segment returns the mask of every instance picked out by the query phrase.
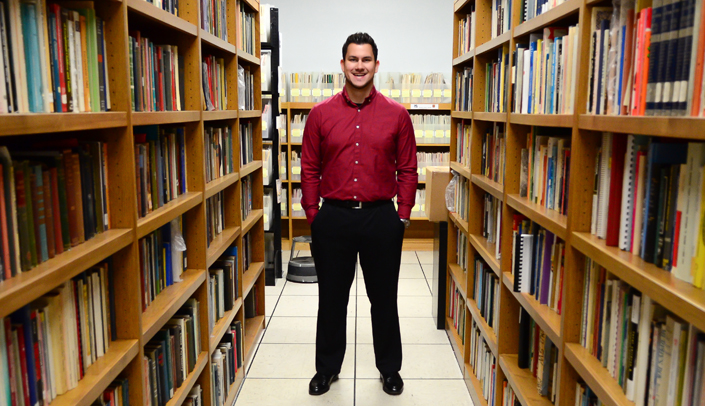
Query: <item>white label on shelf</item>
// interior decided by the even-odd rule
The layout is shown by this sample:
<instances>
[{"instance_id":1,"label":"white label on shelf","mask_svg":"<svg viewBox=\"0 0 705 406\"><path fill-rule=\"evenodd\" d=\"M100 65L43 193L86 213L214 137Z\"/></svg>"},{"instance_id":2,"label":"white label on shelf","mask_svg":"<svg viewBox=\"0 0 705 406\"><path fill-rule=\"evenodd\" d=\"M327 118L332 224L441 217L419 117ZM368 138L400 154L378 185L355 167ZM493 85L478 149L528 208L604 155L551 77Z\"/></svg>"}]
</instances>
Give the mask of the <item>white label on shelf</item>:
<instances>
[{"instance_id":1,"label":"white label on shelf","mask_svg":"<svg viewBox=\"0 0 705 406\"><path fill-rule=\"evenodd\" d=\"M435 110L439 109L439 105L437 104L411 104L409 109L418 109L431 110Z\"/></svg>"},{"instance_id":2,"label":"white label on shelf","mask_svg":"<svg viewBox=\"0 0 705 406\"><path fill-rule=\"evenodd\" d=\"M435 133L435 137L438 138L444 138L444 130L436 130Z\"/></svg>"},{"instance_id":3,"label":"white label on shelf","mask_svg":"<svg viewBox=\"0 0 705 406\"><path fill-rule=\"evenodd\" d=\"M301 94L304 98L305 97L311 96L311 89L309 88L302 88L301 90Z\"/></svg>"},{"instance_id":4,"label":"white label on shelf","mask_svg":"<svg viewBox=\"0 0 705 406\"><path fill-rule=\"evenodd\" d=\"M268 129L268 124L266 120L262 120L262 129L263 131L267 131Z\"/></svg>"},{"instance_id":5,"label":"white label on shelf","mask_svg":"<svg viewBox=\"0 0 705 406\"><path fill-rule=\"evenodd\" d=\"M452 94L451 89L443 89L443 97L448 98L450 98Z\"/></svg>"},{"instance_id":6,"label":"white label on shelf","mask_svg":"<svg viewBox=\"0 0 705 406\"><path fill-rule=\"evenodd\" d=\"M337 88L333 89L333 94L337 94L337 93L341 92L342 89L340 88Z\"/></svg>"},{"instance_id":7,"label":"white label on shelf","mask_svg":"<svg viewBox=\"0 0 705 406\"><path fill-rule=\"evenodd\" d=\"M450 138L451 132L451 130L447 129L449 130L445 130L445 136L446 138Z\"/></svg>"},{"instance_id":8,"label":"white label on shelf","mask_svg":"<svg viewBox=\"0 0 705 406\"><path fill-rule=\"evenodd\" d=\"M292 174L297 175L301 173L301 167L299 166L293 166L292 169Z\"/></svg>"},{"instance_id":9,"label":"white label on shelf","mask_svg":"<svg viewBox=\"0 0 705 406\"><path fill-rule=\"evenodd\" d=\"M324 95L322 96L328 97L332 96L332 89L323 89L322 94Z\"/></svg>"},{"instance_id":10,"label":"white label on shelf","mask_svg":"<svg viewBox=\"0 0 705 406\"><path fill-rule=\"evenodd\" d=\"M296 97L300 96L301 92L301 89L300 89L295 88L290 90L290 93L292 97Z\"/></svg>"},{"instance_id":11,"label":"white label on shelf","mask_svg":"<svg viewBox=\"0 0 705 406\"><path fill-rule=\"evenodd\" d=\"M295 203L293 204L292 205L292 210L294 211L298 211L303 210L301 203Z\"/></svg>"},{"instance_id":12,"label":"white label on shelf","mask_svg":"<svg viewBox=\"0 0 705 406\"><path fill-rule=\"evenodd\" d=\"M415 204L412 209L412 211L420 211L420 206L419 204Z\"/></svg>"},{"instance_id":13,"label":"white label on shelf","mask_svg":"<svg viewBox=\"0 0 705 406\"><path fill-rule=\"evenodd\" d=\"M416 138L423 138L423 130L417 129L415 131L414 129L415 137Z\"/></svg>"},{"instance_id":14,"label":"white label on shelf","mask_svg":"<svg viewBox=\"0 0 705 406\"><path fill-rule=\"evenodd\" d=\"M413 96L411 97L420 97L421 95L421 89L412 89L411 95Z\"/></svg>"},{"instance_id":15,"label":"white label on shelf","mask_svg":"<svg viewBox=\"0 0 705 406\"><path fill-rule=\"evenodd\" d=\"M434 131L432 130L425 130L425 137L429 138L433 138L434 134Z\"/></svg>"},{"instance_id":16,"label":"white label on shelf","mask_svg":"<svg viewBox=\"0 0 705 406\"><path fill-rule=\"evenodd\" d=\"M399 89L392 89L391 92L391 96L397 98L401 96L401 90Z\"/></svg>"},{"instance_id":17,"label":"white label on shelf","mask_svg":"<svg viewBox=\"0 0 705 406\"><path fill-rule=\"evenodd\" d=\"M384 96L389 97L390 95L390 89L381 89L381 92Z\"/></svg>"},{"instance_id":18,"label":"white label on shelf","mask_svg":"<svg viewBox=\"0 0 705 406\"><path fill-rule=\"evenodd\" d=\"M322 93L321 90L322 89L312 89L312 95L315 97L320 97Z\"/></svg>"},{"instance_id":19,"label":"white label on shelf","mask_svg":"<svg viewBox=\"0 0 705 406\"><path fill-rule=\"evenodd\" d=\"M423 97L432 97L433 95L433 90L431 89L424 89L423 92Z\"/></svg>"},{"instance_id":20,"label":"white label on shelf","mask_svg":"<svg viewBox=\"0 0 705 406\"><path fill-rule=\"evenodd\" d=\"M302 130L300 129L292 129L292 137L301 137L302 135Z\"/></svg>"},{"instance_id":21,"label":"white label on shelf","mask_svg":"<svg viewBox=\"0 0 705 406\"><path fill-rule=\"evenodd\" d=\"M438 98L442 97L443 91L442 89L433 89L433 97L437 97Z\"/></svg>"},{"instance_id":22,"label":"white label on shelf","mask_svg":"<svg viewBox=\"0 0 705 406\"><path fill-rule=\"evenodd\" d=\"M421 171L421 175L425 176L426 174L426 169L428 168L424 167L423 167Z\"/></svg>"},{"instance_id":23,"label":"white label on shelf","mask_svg":"<svg viewBox=\"0 0 705 406\"><path fill-rule=\"evenodd\" d=\"M411 93L409 89L403 89L402 92L402 97L410 97L410 93Z\"/></svg>"}]
</instances>

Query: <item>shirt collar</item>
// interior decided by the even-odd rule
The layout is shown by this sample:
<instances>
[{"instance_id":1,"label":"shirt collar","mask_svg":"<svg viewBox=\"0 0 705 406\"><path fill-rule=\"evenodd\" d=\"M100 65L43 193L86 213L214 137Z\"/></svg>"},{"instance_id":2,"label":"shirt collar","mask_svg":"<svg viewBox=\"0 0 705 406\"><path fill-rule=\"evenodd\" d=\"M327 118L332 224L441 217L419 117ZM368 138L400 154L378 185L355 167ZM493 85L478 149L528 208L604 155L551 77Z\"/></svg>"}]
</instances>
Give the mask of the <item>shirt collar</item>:
<instances>
[{"instance_id":1,"label":"shirt collar","mask_svg":"<svg viewBox=\"0 0 705 406\"><path fill-rule=\"evenodd\" d=\"M373 84L371 91L369 95L364 101L361 106L364 106L371 103L377 93L376 89ZM342 94L344 98L345 101L351 106L356 108L359 106L349 98L346 87L343 87Z\"/></svg>"}]
</instances>

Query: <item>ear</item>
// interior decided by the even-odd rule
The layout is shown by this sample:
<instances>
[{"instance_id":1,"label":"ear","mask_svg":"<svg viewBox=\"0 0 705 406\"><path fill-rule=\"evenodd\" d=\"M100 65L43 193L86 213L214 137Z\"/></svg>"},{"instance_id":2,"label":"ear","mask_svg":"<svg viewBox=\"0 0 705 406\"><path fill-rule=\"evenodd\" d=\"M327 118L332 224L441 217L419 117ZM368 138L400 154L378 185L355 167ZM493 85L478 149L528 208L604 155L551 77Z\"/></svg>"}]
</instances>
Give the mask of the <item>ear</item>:
<instances>
[{"instance_id":1,"label":"ear","mask_svg":"<svg viewBox=\"0 0 705 406\"><path fill-rule=\"evenodd\" d=\"M380 63L378 59L375 63L375 73L377 73L379 68L379 65Z\"/></svg>"},{"instance_id":2,"label":"ear","mask_svg":"<svg viewBox=\"0 0 705 406\"><path fill-rule=\"evenodd\" d=\"M340 62L341 70L344 74L345 72L345 65L344 67L345 62L344 59L341 59Z\"/></svg>"}]
</instances>

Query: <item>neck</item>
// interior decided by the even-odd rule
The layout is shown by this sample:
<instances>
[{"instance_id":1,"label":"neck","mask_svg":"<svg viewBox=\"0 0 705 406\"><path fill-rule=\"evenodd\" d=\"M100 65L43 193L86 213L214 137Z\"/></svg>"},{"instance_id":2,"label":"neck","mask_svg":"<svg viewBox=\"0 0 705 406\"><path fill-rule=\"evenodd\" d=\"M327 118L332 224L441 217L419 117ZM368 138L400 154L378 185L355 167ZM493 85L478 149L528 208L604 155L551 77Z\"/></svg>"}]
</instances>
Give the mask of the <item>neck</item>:
<instances>
[{"instance_id":1,"label":"neck","mask_svg":"<svg viewBox=\"0 0 705 406\"><path fill-rule=\"evenodd\" d=\"M364 88L360 89L352 86L346 82L345 86L349 98L352 102L357 103L363 103L370 94L373 86L372 82Z\"/></svg>"}]
</instances>

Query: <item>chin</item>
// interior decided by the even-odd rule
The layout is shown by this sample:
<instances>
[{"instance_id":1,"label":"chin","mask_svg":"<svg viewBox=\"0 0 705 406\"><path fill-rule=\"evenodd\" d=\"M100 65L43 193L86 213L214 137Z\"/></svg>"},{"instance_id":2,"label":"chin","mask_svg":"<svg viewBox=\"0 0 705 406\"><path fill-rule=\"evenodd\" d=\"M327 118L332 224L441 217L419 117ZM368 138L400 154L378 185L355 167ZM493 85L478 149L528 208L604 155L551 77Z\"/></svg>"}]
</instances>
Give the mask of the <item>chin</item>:
<instances>
[{"instance_id":1,"label":"chin","mask_svg":"<svg viewBox=\"0 0 705 406\"><path fill-rule=\"evenodd\" d=\"M373 78L372 76L368 81L364 82L362 85L358 85L352 80L347 79L347 83L351 85L351 87L355 88L356 89L364 89L371 85L372 85L374 76Z\"/></svg>"}]
</instances>

